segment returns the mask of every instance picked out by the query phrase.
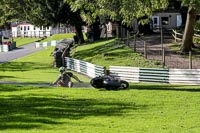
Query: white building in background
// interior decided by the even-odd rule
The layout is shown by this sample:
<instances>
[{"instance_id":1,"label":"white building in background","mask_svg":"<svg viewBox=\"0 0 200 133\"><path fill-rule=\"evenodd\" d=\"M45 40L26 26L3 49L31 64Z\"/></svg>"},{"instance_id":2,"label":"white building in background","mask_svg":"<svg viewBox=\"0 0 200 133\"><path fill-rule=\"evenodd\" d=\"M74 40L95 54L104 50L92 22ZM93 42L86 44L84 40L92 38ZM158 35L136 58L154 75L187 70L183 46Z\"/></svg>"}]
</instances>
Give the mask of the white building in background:
<instances>
[{"instance_id":1,"label":"white building in background","mask_svg":"<svg viewBox=\"0 0 200 133\"><path fill-rule=\"evenodd\" d=\"M152 17L152 27L154 32L158 32L160 31L161 23L161 19L163 23L163 25L162 23L163 28L169 30L180 27L182 24L182 18L180 13L178 12L157 12L159 13L154 13Z\"/></svg>"},{"instance_id":2,"label":"white building in background","mask_svg":"<svg viewBox=\"0 0 200 133\"><path fill-rule=\"evenodd\" d=\"M21 24L16 24L11 26L12 33L12 37L45 37L45 36L47 37L51 35L51 31L52 27L46 27L40 26L42 27L37 27L29 23L19 23Z\"/></svg>"},{"instance_id":3,"label":"white building in background","mask_svg":"<svg viewBox=\"0 0 200 133\"><path fill-rule=\"evenodd\" d=\"M25 23L16 23L11 25L11 36L14 37L48 37L52 35L52 34L67 33L72 33L74 32L74 28L70 26L67 27L63 26L60 27L58 26L54 28L50 26L48 27L43 27L45 26L38 27L33 25L29 23L23 22Z\"/></svg>"}]
</instances>

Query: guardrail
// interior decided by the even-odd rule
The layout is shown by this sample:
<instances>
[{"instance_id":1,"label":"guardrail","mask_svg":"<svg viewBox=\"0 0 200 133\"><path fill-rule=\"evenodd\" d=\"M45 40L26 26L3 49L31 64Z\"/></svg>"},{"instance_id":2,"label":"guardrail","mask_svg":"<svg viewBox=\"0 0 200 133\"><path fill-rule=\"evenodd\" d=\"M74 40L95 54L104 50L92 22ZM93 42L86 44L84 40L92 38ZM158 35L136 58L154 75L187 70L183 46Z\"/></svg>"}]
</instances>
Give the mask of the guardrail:
<instances>
[{"instance_id":1,"label":"guardrail","mask_svg":"<svg viewBox=\"0 0 200 133\"><path fill-rule=\"evenodd\" d=\"M7 52L15 48L16 48L16 42L12 42L11 44L4 44L0 45L0 52Z\"/></svg>"},{"instance_id":2,"label":"guardrail","mask_svg":"<svg viewBox=\"0 0 200 133\"><path fill-rule=\"evenodd\" d=\"M55 46L60 42L62 41L60 40L51 40L53 41L43 42L35 42L35 46L36 48L41 47L54 46Z\"/></svg>"},{"instance_id":3,"label":"guardrail","mask_svg":"<svg viewBox=\"0 0 200 133\"><path fill-rule=\"evenodd\" d=\"M193 85L200 85L200 69L169 69L169 83L172 84L178 84Z\"/></svg>"},{"instance_id":4,"label":"guardrail","mask_svg":"<svg viewBox=\"0 0 200 133\"><path fill-rule=\"evenodd\" d=\"M65 57L65 60L67 69L74 70L72 71L78 72L82 74L84 74L92 78L93 78L100 75L105 75L105 68L104 66L100 66L87 62L80 60L67 57Z\"/></svg>"},{"instance_id":5,"label":"guardrail","mask_svg":"<svg viewBox=\"0 0 200 133\"><path fill-rule=\"evenodd\" d=\"M130 82L142 82L161 83L177 84L186 85L200 85L200 69L172 69L146 68L129 67L115 66L110 66L109 70L111 75L113 75L118 77L121 79L126 80Z\"/></svg>"},{"instance_id":6,"label":"guardrail","mask_svg":"<svg viewBox=\"0 0 200 133\"><path fill-rule=\"evenodd\" d=\"M200 69L173 69L153 68L141 68L137 67L117 66L110 66L109 69L109 74L123 80L125 80L129 82L139 82L158 83L174 84L187 85L200 85ZM69 69L86 75L92 78L101 75L105 75L106 70L104 66L101 66L95 65L91 63L80 60L67 57L65 57L66 65L67 69Z\"/></svg>"}]
</instances>

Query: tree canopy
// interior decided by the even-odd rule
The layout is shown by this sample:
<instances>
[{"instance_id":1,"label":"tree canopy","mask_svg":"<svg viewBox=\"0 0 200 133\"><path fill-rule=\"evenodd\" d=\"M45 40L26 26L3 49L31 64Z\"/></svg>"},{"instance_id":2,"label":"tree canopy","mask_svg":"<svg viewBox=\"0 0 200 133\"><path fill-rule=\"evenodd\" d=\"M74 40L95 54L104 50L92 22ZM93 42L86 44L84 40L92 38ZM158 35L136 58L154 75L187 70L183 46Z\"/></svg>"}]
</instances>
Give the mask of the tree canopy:
<instances>
[{"instance_id":1,"label":"tree canopy","mask_svg":"<svg viewBox=\"0 0 200 133\"><path fill-rule=\"evenodd\" d=\"M92 24L96 17L103 17L107 16L111 20L115 21L119 21L120 20L123 24L130 25L132 24L133 20L147 16L147 20L141 19L141 23L148 21L151 16L152 16L153 12L159 10L164 9L166 8L168 4L168 0L75 0L70 2L69 1L72 10L74 11L81 10L81 14L86 21L90 24L91 22Z\"/></svg>"},{"instance_id":2,"label":"tree canopy","mask_svg":"<svg viewBox=\"0 0 200 133\"><path fill-rule=\"evenodd\" d=\"M153 14L153 12L165 9L168 5L169 0L1 0L0 11L0 25L4 25L10 22L17 21L27 21L35 25L41 26L41 25L45 26L61 24L66 24L71 25L76 27L78 37L83 39L81 32L81 26L85 23L92 24L99 19L104 22L108 20L116 21L120 22L125 25L131 26L134 19L140 20L140 23L144 23L148 22ZM191 50L192 44L192 36L194 31L194 27L196 16L200 11L200 0L176 0L182 2L182 5L188 6L188 10L186 26L184 33L182 44L181 51L187 51Z\"/></svg>"},{"instance_id":3,"label":"tree canopy","mask_svg":"<svg viewBox=\"0 0 200 133\"><path fill-rule=\"evenodd\" d=\"M41 23L45 24L60 23L68 23L70 24L74 22L71 16L80 15L83 20L90 24L91 24L95 21L97 17L107 17L112 20L121 20L125 24L130 25L134 19L140 18L144 16L151 16L154 11L157 10L162 9L167 7L168 0L2 0L0 7L1 19L3 25L3 20L10 21L15 19L22 20L27 20L39 25Z\"/></svg>"}]
</instances>

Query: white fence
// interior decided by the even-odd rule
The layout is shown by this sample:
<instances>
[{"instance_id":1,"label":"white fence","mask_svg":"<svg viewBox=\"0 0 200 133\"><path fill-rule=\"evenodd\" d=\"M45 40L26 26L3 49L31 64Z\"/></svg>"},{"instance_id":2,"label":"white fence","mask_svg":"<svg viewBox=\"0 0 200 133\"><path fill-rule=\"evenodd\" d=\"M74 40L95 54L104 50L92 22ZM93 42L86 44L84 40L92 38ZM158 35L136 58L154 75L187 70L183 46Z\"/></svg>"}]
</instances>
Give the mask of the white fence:
<instances>
[{"instance_id":1,"label":"white fence","mask_svg":"<svg viewBox=\"0 0 200 133\"><path fill-rule=\"evenodd\" d=\"M125 80L129 82L139 82L139 68L135 67L128 67L114 66L110 66L109 70L110 74L111 75L115 76L123 80Z\"/></svg>"},{"instance_id":2,"label":"white fence","mask_svg":"<svg viewBox=\"0 0 200 133\"><path fill-rule=\"evenodd\" d=\"M105 67L101 66L95 65L91 63L80 60L67 57L65 58L67 69L73 70L73 71L81 73L90 77L93 78L100 75L104 75L105 73Z\"/></svg>"},{"instance_id":3,"label":"white fence","mask_svg":"<svg viewBox=\"0 0 200 133\"><path fill-rule=\"evenodd\" d=\"M12 37L16 38L17 37L36 37L34 38L38 37L39 38L44 37L48 37L52 35L51 32L52 31L12 31Z\"/></svg>"},{"instance_id":4,"label":"white fence","mask_svg":"<svg viewBox=\"0 0 200 133\"><path fill-rule=\"evenodd\" d=\"M193 85L200 85L200 69L169 69L169 83L172 84L178 84Z\"/></svg>"},{"instance_id":5,"label":"white fence","mask_svg":"<svg viewBox=\"0 0 200 133\"><path fill-rule=\"evenodd\" d=\"M162 83L176 84L187 85L200 85L200 69L172 69L146 68L129 67L115 66L110 66L110 74L118 77L121 79L126 80L130 82L143 82Z\"/></svg>"}]
</instances>

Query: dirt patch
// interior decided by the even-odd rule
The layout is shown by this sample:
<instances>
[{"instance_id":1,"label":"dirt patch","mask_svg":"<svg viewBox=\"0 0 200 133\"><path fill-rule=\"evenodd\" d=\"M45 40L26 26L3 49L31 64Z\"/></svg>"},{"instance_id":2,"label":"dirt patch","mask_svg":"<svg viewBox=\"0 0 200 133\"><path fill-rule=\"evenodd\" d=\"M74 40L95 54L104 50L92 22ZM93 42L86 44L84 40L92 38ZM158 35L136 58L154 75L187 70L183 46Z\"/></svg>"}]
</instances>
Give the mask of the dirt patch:
<instances>
[{"instance_id":1,"label":"dirt patch","mask_svg":"<svg viewBox=\"0 0 200 133\"><path fill-rule=\"evenodd\" d=\"M155 34L151 35L148 35L140 37L136 42L136 51L142 53L144 56L145 44L146 46L146 51L147 59L152 60L156 60L160 62L161 65L162 63L163 57L162 46L165 50L165 66L168 68L174 68L185 69L189 69L190 65L189 55L185 55L183 56L171 50L169 46L170 43L174 43L174 41L171 35L164 35L163 40L163 45L161 45L161 39L160 34ZM196 58L194 59L192 59L192 68L195 69L199 69L200 67L200 59ZM134 42L133 39L129 45L134 49Z\"/></svg>"}]
</instances>

